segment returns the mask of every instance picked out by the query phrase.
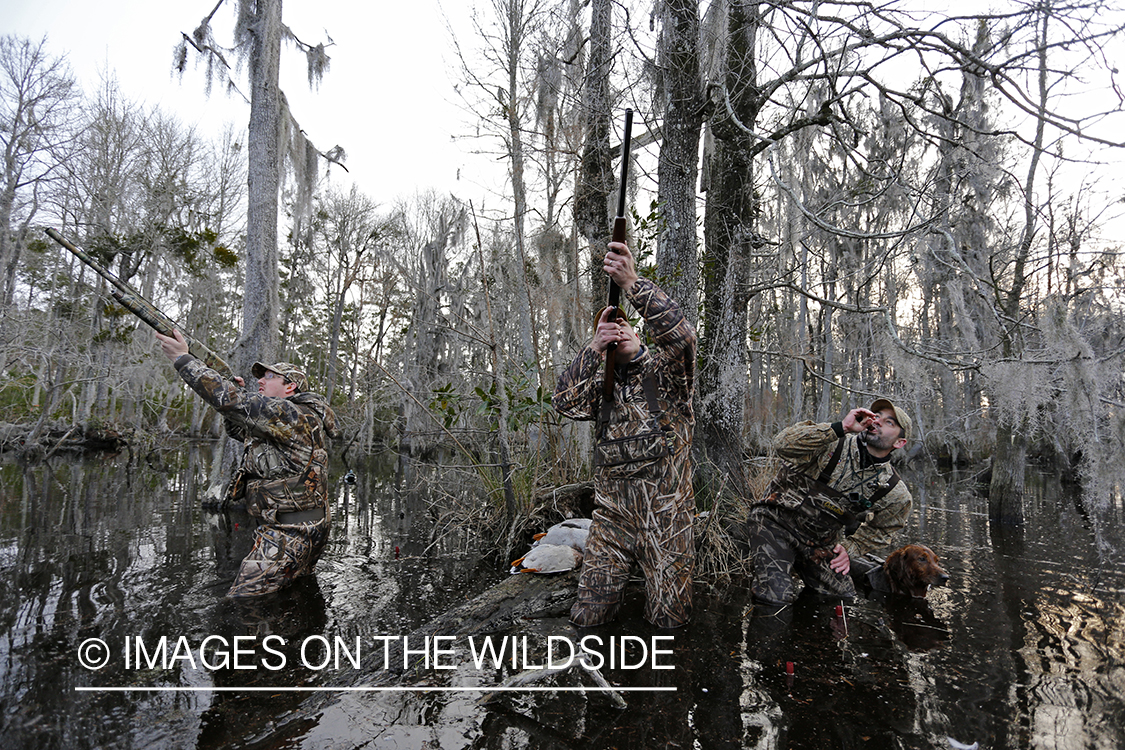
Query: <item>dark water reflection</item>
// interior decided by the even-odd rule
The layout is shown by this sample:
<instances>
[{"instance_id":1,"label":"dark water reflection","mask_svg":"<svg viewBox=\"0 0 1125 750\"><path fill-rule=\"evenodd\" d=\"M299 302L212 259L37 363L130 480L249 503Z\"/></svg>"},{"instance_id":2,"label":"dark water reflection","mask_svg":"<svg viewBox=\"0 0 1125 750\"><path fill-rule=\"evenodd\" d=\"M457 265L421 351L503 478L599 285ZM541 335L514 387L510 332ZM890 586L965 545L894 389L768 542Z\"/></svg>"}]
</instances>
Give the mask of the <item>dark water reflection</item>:
<instances>
[{"instance_id":1,"label":"dark water reflection","mask_svg":"<svg viewBox=\"0 0 1125 750\"><path fill-rule=\"evenodd\" d=\"M674 670L604 670L611 683L625 687L674 687L676 692L629 692L627 710L618 710L596 693L509 693L485 707L472 692L383 693L293 692L283 688L339 685L340 671L302 667L298 644L309 634L352 641L409 631L504 577L495 563L479 563L472 540L450 538L430 547L436 514L426 497L397 489L389 466L358 466L359 485L334 488L336 526L317 576L253 608L222 598L252 535L246 515L202 513L195 499L210 459L210 446L183 445L132 463L126 456L78 462L58 459L28 469L11 462L0 464L0 748L198 747L684 748L950 748L949 739L986 748L1113 748L1125 746L1125 571L1121 498L1102 499L1095 522L1073 489L1043 476L1028 498L1028 526L1020 531L990 531L984 500L956 475L911 477L919 507L908 535L935 548L952 577L949 586L931 594L928 604L860 598L837 616L835 602L803 601L779 614L754 609L741 586L698 594L694 622L674 634ZM257 669L205 668L182 657L165 668L126 668L122 652L126 637L150 646L166 636L171 654L181 636L195 659L205 638L263 638L278 635L276 655L258 651L248 659ZM619 623L596 630L601 637L661 635L642 622L636 595ZM432 685L496 685L513 670L433 674ZM96 671L81 666L79 647L90 638L102 638L112 649L108 665ZM568 632L565 622L527 623L528 633ZM79 691L85 688L181 688L177 692ZM210 649L208 658L217 664L223 649ZM264 667L285 657L284 669ZM225 686L260 690L217 691Z\"/></svg>"}]
</instances>

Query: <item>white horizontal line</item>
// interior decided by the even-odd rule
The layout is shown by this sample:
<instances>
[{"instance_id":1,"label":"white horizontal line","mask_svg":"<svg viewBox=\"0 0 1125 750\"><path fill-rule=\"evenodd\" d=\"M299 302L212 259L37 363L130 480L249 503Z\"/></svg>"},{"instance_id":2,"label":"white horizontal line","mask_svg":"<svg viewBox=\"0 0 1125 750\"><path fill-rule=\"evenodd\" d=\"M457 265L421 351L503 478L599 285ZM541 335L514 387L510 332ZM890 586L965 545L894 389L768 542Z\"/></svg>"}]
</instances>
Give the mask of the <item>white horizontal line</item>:
<instances>
[{"instance_id":1,"label":"white horizontal line","mask_svg":"<svg viewBox=\"0 0 1125 750\"><path fill-rule=\"evenodd\" d=\"M988 513L984 512L964 510L965 509L943 507L939 506L932 506L928 505L924 507L926 508L918 507L919 512L923 512L935 511L947 513L953 513L974 516L987 517Z\"/></svg>"},{"instance_id":2,"label":"white horizontal line","mask_svg":"<svg viewBox=\"0 0 1125 750\"><path fill-rule=\"evenodd\" d=\"M146 687L115 686L101 687L76 686L74 690L78 692L517 692L540 691L570 692L677 692L676 687L522 687L342 687L304 687L300 686L286 687L231 687L227 686L213 687L162 687L158 686Z\"/></svg>"}]
</instances>

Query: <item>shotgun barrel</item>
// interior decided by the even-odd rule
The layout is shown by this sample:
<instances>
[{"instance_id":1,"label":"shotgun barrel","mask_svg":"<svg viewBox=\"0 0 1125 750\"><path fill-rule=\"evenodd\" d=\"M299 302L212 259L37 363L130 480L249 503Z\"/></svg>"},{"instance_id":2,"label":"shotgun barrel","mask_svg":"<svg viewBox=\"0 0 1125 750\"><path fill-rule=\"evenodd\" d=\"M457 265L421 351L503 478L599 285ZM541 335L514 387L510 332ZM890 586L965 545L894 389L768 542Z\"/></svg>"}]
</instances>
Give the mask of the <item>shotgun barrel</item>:
<instances>
[{"instance_id":1,"label":"shotgun barrel","mask_svg":"<svg viewBox=\"0 0 1125 750\"><path fill-rule=\"evenodd\" d=\"M631 108L625 110L625 120L621 156L621 176L617 208L612 231L612 242L626 243L626 206L628 169L630 157L630 146L633 112ZM605 403L611 403L613 399L615 366L616 341L608 346L606 353L606 369L603 388L603 399ZM609 320L615 320L620 313L620 288L610 277L608 287L608 306L613 308Z\"/></svg>"},{"instance_id":2,"label":"shotgun barrel","mask_svg":"<svg viewBox=\"0 0 1125 750\"><path fill-rule=\"evenodd\" d=\"M173 330L177 327L174 321L166 315L131 286L123 281L101 265L90 255L65 239L62 235L52 228L46 228L46 233L51 239L68 250L110 284L112 288L110 293L119 304L162 335L173 336ZM201 342L180 330L188 345L189 352L228 379L233 377L233 372L226 362Z\"/></svg>"}]
</instances>

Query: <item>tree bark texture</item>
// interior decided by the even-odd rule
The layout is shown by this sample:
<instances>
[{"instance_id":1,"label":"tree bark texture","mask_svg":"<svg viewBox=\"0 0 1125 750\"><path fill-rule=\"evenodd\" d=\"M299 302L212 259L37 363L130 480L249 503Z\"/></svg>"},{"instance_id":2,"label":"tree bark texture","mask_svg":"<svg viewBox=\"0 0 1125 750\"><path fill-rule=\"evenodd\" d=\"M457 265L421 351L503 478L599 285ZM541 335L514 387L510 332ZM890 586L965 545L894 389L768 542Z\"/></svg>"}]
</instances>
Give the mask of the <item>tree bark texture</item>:
<instances>
[{"instance_id":1,"label":"tree bark texture","mask_svg":"<svg viewBox=\"0 0 1125 750\"><path fill-rule=\"evenodd\" d=\"M678 303L692 325L698 323L698 297L699 273L696 198L699 141L701 132L703 94L700 67L700 24L698 0L662 0L660 7L663 21L658 62L663 83L663 129L658 165L658 198L663 227L659 239L657 258L657 273L662 286Z\"/></svg>"},{"instance_id":2,"label":"tree bark texture","mask_svg":"<svg viewBox=\"0 0 1125 750\"><path fill-rule=\"evenodd\" d=\"M992 461L992 474L989 489L989 517L992 522L1007 526L1022 525L1025 519L1023 502L1027 453L1027 442L1021 431L1006 421L1001 423L997 430L996 445Z\"/></svg>"},{"instance_id":3,"label":"tree bark texture","mask_svg":"<svg viewBox=\"0 0 1125 750\"><path fill-rule=\"evenodd\" d=\"M724 7L727 14L723 84L732 108L719 107L709 124L715 142L709 156L705 227L706 269L703 276L704 322L700 350L699 384L700 424L706 456L721 470L720 475L742 477L743 431L747 389L748 342L747 293L749 266L759 208L753 185L754 166L748 130L754 127L760 105L755 93L756 71L755 51L758 16L754 4L740 0L725 0Z\"/></svg>"},{"instance_id":4,"label":"tree bark texture","mask_svg":"<svg viewBox=\"0 0 1125 750\"><path fill-rule=\"evenodd\" d=\"M614 184L613 163L610 141L612 96L609 85L609 75L612 67L611 26L611 0L591 0L590 53L583 98L586 135L577 180L575 202L575 223L580 245L579 252L587 251L591 278L599 280L605 277L601 272L601 263L610 234L611 224L610 198ZM599 307L600 287L596 282L593 289L594 307Z\"/></svg>"},{"instance_id":5,"label":"tree bark texture","mask_svg":"<svg viewBox=\"0 0 1125 750\"><path fill-rule=\"evenodd\" d=\"M250 61L251 112L248 134L248 200L245 287L242 334L235 348L233 365L236 372L247 372L254 361L273 361L278 351L279 288L279 270L277 240L278 205L280 182L280 126L281 106L279 82L282 0L256 0L255 19L251 28L252 42Z\"/></svg>"}]
</instances>

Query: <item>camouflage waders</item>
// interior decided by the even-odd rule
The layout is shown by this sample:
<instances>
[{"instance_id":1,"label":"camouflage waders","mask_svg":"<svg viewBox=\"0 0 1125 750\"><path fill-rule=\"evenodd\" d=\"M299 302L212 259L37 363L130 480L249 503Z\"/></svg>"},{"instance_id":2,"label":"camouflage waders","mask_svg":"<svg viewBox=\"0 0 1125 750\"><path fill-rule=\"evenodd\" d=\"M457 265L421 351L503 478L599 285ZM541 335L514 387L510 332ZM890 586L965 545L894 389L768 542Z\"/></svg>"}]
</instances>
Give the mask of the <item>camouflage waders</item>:
<instances>
[{"instance_id":1,"label":"camouflage waders","mask_svg":"<svg viewBox=\"0 0 1125 750\"><path fill-rule=\"evenodd\" d=\"M615 411L627 418L609 423L601 433L595 453L596 469L594 522L587 542L577 601L571 612L571 620L579 626L597 626L614 618L634 562L640 567L646 586L645 619L659 627L672 628L685 624L690 616L694 557L693 525L694 499L685 451L691 447L672 427L662 426L653 383L648 376L644 385L648 405L624 404Z\"/></svg>"},{"instance_id":2,"label":"camouflage waders","mask_svg":"<svg viewBox=\"0 0 1125 750\"><path fill-rule=\"evenodd\" d=\"M253 549L243 560L235 580L226 595L231 598L254 597L275 592L290 584L299 576L311 574L328 538L330 519L326 516L321 522L290 525L268 525L258 527L255 531Z\"/></svg>"},{"instance_id":3,"label":"camouflage waders","mask_svg":"<svg viewBox=\"0 0 1125 750\"><path fill-rule=\"evenodd\" d=\"M253 548L243 561L227 596L236 598L262 595L274 592L290 584L295 578L312 573L326 543L331 522L331 514L327 499L326 473L327 453L323 448L314 450L306 471L301 476L268 481L248 481L245 486L246 510L261 523L255 531Z\"/></svg>"},{"instance_id":4,"label":"camouflage waders","mask_svg":"<svg viewBox=\"0 0 1125 750\"><path fill-rule=\"evenodd\" d=\"M673 628L685 624L690 616L692 593L691 587L694 561L692 513L675 493L665 494L659 491L660 484L626 480L618 482L607 482L608 493L595 492L596 500L599 504L587 543L577 600L570 613L571 622L584 627L602 624L613 619L621 602L623 591L634 562L638 564L645 579L646 591L645 619L658 627Z\"/></svg>"},{"instance_id":5,"label":"camouflage waders","mask_svg":"<svg viewBox=\"0 0 1125 750\"><path fill-rule=\"evenodd\" d=\"M258 521L252 550L244 559L227 596L250 597L272 593L290 584L296 577L311 573L327 541L331 520L327 491L327 441L336 434L334 413L320 395L300 391L284 399L251 393L224 378L188 354L176 361L177 370L184 381L222 415L228 433L246 444L242 465L228 489L227 500L245 502L248 513ZM302 385L305 375L296 371Z\"/></svg>"},{"instance_id":6,"label":"camouflage waders","mask_svg":"<svg viewBox=\"0 0 1125 750\"><path fill-rule=\"evenodd\" d=\"M595 626L613 619L621 602L623 591L634 564L640 567L646 582L645 619L659 627L674 628L687 622L691 608L694 547L692 523L694 508L690 455L694 418L691 405L694 377L696 334L673 300L648 279L638 279L626 296L644 319L655 345L642 348L631 362L617 366L613 402L602 407L602 356L587 345L561 376L552 401L558 412L573 419L597 419L595 459L595 510L586 548L577 599L569 618L578 626Z\"/></svg>"},{"instance_id":7,"label":"camouflage waders","mask_svg":"<svg viewBox=\"0 0 1125 750\"><path fill-rule=\"evenodd\" d=\"M868 510L899 483L897 473L893 474L891 482L867 499L856 493L845 495L826 483L834 472L846 442L840 439L828 464L817 479L808 476L789 463L783 463L762 501L751 508L747 521L747 533L753 563L751 590L757 600L772 604L787 604L795 600L797 593L792 577L796 572L810 590L820 595L848 598L854 597L856 593L851 577L834 572L828 564L834 555L834 548L844 534L853 532L869 515Z\"/></svg>"}]
</instances>

